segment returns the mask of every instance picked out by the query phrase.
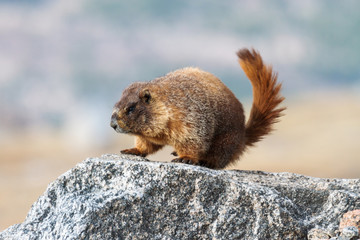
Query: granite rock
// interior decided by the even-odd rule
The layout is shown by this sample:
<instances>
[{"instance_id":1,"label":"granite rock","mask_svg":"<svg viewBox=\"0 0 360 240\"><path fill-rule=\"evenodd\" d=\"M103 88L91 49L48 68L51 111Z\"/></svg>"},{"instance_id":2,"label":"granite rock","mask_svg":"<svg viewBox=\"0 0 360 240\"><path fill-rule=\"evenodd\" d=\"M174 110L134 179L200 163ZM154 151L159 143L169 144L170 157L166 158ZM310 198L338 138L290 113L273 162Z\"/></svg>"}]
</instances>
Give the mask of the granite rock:
<instances>
[{"instance_id":1,"label":"granite rock","mask_svg":"<svg viewBox=\"0 0 360 240\"><path fill-rule=\"evenodd\" d=\"M202 167L176 163L151 162L144 158L126 155L104 155L100 157L87 159L52 182L44 193L33 205L23 223L14 225L0 233L0 239L211 239L306 239L310 229L321 229L332 238L339 227L340 218L344 213L360 208L360 179L327 179L315 178L289 173L268 173L259 171L213 170Z\"/></svg>"}]
</instances>

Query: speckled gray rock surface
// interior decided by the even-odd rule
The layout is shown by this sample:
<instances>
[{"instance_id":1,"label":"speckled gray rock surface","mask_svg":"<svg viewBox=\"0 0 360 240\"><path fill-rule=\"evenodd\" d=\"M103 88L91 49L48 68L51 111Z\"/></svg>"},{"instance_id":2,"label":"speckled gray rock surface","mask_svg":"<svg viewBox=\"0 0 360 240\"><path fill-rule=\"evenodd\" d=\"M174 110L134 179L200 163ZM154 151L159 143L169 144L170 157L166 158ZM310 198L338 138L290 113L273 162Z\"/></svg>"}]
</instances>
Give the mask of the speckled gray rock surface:
<instances>
[{"instance_id":1,"label":"speckled gray rock surface","mask_svg":"<svg viewBox=\"0 0 360 240\"><path fill-rule=\"evenodd\" d=\"M24 222L10 227L0 234L0 239L306 239L309 230L315 228L324 229L331 237L338 228L340 218L345 212L360 208L360 179L326 179L314 178L288 173L269 173L254 171L239 171L211 170L206 168L173 163L150 162L142 158L125 155L105 155L99 158L89 158L64 174L48 186L47 190L33 205Z\"/></svg>"}]
</instances>

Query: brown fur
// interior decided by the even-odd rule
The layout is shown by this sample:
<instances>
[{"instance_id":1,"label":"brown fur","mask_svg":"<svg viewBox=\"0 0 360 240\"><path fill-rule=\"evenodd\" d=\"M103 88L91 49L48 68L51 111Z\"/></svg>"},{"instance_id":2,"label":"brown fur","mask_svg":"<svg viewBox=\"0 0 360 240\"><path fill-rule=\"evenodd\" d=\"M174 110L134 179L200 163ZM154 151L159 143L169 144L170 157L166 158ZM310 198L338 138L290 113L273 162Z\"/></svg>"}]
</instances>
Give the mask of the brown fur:
<instances>
[{"instance_id":1,"label":"brown fur","mask_svg":"<svg viewBox=\"0 0 360 240\"><path fill-rule=\"evenodd\" d=\"M276 122L284 108L276 108L285 99L280 96L281 84L276 83L277 75L273 73L271 67L264 65L260 55L254 50L242 49L237 53L240 64L253 86L254 101L248 122L245 125L245 118L242 105L228 88L217 78L213 75L196 68L188 68L180 69L146 83L134 83L125 89L119 102L115 104L110 125L118 132L131 134L136 136L135 148L123 150L122 153L145 156L159 150L165 145L170 145L174 147L176 152L172 153L177 157L173 161L205 166L211 168L223 168L238 159L247 146L252 146L272 130L272 124Z\"/></svg>"}]
</instances>

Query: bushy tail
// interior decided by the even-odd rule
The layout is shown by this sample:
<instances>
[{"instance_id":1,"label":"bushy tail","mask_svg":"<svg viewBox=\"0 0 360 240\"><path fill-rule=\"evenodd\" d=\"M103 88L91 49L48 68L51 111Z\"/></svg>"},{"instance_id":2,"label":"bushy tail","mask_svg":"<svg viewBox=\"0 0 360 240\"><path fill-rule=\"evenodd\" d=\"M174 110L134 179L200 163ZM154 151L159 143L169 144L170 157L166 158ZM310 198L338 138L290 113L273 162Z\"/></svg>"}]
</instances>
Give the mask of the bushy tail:
<instances>
[{"instance_id":1,"label":"bushy tail","mask_svg":"<svg viewBox=\"0 0 360 240\"><path fill-rule=\"evenodd\" d=\"M246 143L245 141L246 146L252 146L273 130L272 125L277 122L279 117L283 114L280 113L286 108L278 108L279 104L285 99L280 94L281 84L277 82L277 73L273 73L271 66L265 66L259 53L253 49L252 50L242 49L236 53L238 54L240 65L251 82L253 87L253 103L250 115L246 125Z\"/></svg>"}]
</instances>

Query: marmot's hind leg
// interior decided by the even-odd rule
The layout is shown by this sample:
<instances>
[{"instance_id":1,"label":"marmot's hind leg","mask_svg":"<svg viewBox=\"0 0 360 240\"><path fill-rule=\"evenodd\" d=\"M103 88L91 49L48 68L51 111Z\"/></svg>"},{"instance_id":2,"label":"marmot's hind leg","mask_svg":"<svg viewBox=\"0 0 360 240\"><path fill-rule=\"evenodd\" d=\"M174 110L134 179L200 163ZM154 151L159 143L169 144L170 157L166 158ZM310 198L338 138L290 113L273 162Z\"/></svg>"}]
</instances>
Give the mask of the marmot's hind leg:
<instances>
[{"instance_id":1,"label":"marmot's hind leg","mask_svg":"<svg viewBox=\"0 0 360 240\"><path fill-rule=\"evenodd\" d=\"M171 161L172 162L182 163L194 165L198 165L198 162L195 161L190 158L186 157L178 157L180 158L176 158Z\"/></svg>"},{"instance_id":2,"label":"marmot's hind leg","mask_svg":"<svg viewBox=\"0 0 360 240\"><path fill-rule=\"evenodd\" d=\"M243 137L241 132L229 132L218 136L213 140L212 144L209 149L205 156L203 165L210 168L216 169L220 169L224 168L230 164L237 160L240 155L244 150L245 146L245 142L242 142Z\"/></svg>"}]
</instances>

